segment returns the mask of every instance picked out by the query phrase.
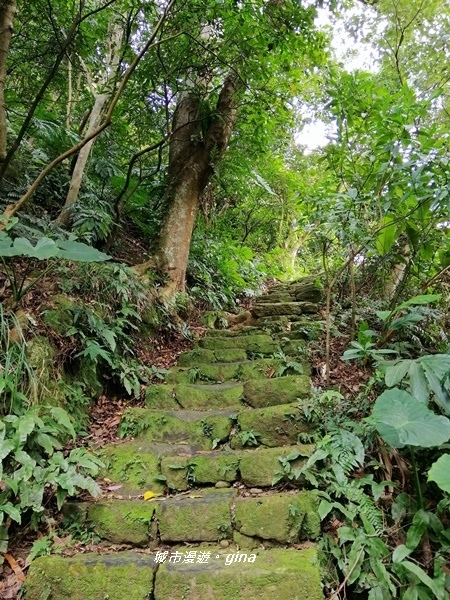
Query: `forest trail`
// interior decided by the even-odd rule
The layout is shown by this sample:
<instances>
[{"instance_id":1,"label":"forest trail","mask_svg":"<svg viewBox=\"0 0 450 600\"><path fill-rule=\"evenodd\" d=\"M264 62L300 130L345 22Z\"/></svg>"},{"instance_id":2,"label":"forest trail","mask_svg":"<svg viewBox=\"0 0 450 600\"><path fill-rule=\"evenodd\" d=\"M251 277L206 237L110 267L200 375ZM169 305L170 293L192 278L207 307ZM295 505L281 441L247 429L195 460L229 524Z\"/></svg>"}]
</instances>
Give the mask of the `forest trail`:
<instances>
[{"instance_id":1,"label":"forest trail","mask_svg":"<svg viewBox=\"0 0 450 600\"><path fill-rule=\"evenodd\" d=\"M27 600L183 600L260 600L276 597L280 600L318 600L323 597L314 540L320 535L316 498L308 491L282 484L289 473L304 464L314 447L300 442L309 429L297 400L311 396L310 365L296 362L295 374L290 374L288 357L305 347L308 328L313 327L317 311L320 294L311 280L276 287L258 299L253 311L257 324L236 330L209 330L194 350L181 354L178 366L168 372L165 384L148 386L145 408L130 408L125 411L120 426L122 433L132 437L130 441L102 448L108 479L120 486L120 497L106 497L96 501L67 504L64 509L88 524L103 540L127 549L109 554L79 554L69 559L57 555L41 557L33 562L26 582ZM274 486L274 478L282 481Z\"/></svg>"}]
</instances>

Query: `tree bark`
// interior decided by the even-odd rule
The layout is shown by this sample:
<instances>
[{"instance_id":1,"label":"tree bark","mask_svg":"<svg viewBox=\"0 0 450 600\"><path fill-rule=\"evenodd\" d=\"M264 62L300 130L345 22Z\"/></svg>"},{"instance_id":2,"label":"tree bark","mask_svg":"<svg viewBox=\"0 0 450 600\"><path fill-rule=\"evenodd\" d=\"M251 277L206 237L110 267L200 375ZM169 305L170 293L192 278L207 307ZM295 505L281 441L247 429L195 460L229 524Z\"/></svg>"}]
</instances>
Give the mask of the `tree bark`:
<instances>
[{"instance_id":1,"label":"tree bark","mask_svg":"<svg viewBox=\"0 0 450 600\"><path fill-rule=\"evenodd\" d=\"M96 138L92 138L80 151L77 157L75 165L73 169L71 180L65 203L56 221L60 226L67 227L70 221L71 209L77 200L81 186L88 159ZM120 60L120 52L122 43L123 31L121 24L117 23L112 26L105 64L104 72L101 83L102 88L110 86L116 75L117 68ZM86 72L90 85L91 89L95 95L95 99L93 107L89 116L89 123L86 135L88 137L97 129L101 122L104 109L110 97L114 90L110 89L109 91L95 94L95 89L90 74Z\"/></svg>"},{"instance_id":2,"label":"tree bark","mask_svg":"<svg viewBox=\"0 0 450 600\"><path fill-rule=\"evenodd\" d=\"M224 81L211 123L202 141L201 138L202 127L199 119L199 99L194 91L188 91L180 100L174 114L172 131L174 132L169 144L169 157L168 184L164 197L164 202L167 207L167 211L160 235L156 259L158 266L169 279L165 291L168 297L179 291L184 291L185 287L186 272L191 241L201 194L209 182L214 171L212 161L220 159L227 147L237 117L236 96L241 84L236 73L231 72Z\"/></svg>"},{"instance_id":3,"label":"tree bark","mask_svg":"<svg viewBox=\"0 0 450 600\"><path fill-rule=\"evenodd\" d=\"M13 20L16 9L16 0L0 0L0 163L5 160L7 152L7 135L6 112L6 108L4 96L4 90L6 78L6 66L9 48L13 32Z\"/></svg>"}]
</instances>

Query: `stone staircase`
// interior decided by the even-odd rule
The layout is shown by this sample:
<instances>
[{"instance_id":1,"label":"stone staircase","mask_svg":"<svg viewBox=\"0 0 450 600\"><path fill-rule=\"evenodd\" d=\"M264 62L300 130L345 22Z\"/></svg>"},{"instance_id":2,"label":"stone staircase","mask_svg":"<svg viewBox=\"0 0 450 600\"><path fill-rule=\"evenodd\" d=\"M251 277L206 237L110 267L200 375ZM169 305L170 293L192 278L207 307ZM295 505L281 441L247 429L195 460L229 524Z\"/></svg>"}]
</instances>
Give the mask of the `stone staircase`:
<instances>
[{"instance_id":1,"label":"stone staircase","mask_svg":"<svg viewBox=\"0 0 450 600\"><path fill-rule=\"evenodd\" d=\"M123 436L132 436L131 441L105 447L102 452L107 471L103 476L122 485L118 496L87 503L68 503L63 510L89 525L106 544L130 548L109 554L80 554L70 559L52 555L33 561L26 583L27 600L259 600L276 597L280 600L318 600L323 597L314 540L319 536L320 526L315 496L299 487L272 486L275 475L287 462L292 470L301 467L313 451L312 445L301 443L302 435L310 431L297 400L311 396L309 365L302 362L301 373L288 374L284 355L298 355L312 321L302 315L316 312L321 293L307 279L302 297L299 283L274 289L257 301L253 313L258 325L237 330L210 330L193 351L180 355L179 366L170 370L165 384L149 386L144 408L127 408L119 428Z\"/></svg>"}]
</instances>

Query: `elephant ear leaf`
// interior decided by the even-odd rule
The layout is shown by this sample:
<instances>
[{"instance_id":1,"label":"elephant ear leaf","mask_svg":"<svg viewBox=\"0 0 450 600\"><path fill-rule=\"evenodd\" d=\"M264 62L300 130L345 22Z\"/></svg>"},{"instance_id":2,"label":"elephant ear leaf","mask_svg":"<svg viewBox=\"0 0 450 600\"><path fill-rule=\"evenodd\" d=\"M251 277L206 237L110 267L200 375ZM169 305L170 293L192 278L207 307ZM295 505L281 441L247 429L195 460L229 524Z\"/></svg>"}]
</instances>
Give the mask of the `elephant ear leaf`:
<instances>
[{"instance_id":1,"label":"elephant ear leaf","mask_svg":"<svg viewBox=\"0 0 450 600\"><path fill-rule=\"evenodd\" d=\"M444 454L432 465L428 474L428 481L432 481L436 483L441 489L450 494L450 454Z\"/></svg>"},{"instance_id":2,"label":"elephant ear leaf","mask_svg":"<svg viewBox=\"0 0 450 600\"><path fill-rule=\"evenodd\" d=\"M391 446L397 448L402 448L406 446L431 447L439 446L450 439L450 420L443 416L439 416L427 408L427 406L403 390L394 387L380 395L376 401L373 409L371 421L375 426L382 438Z\"/></svg>"},{"instance_id":3,"label":"elephant ear leaf","mask_svg":"<svg viewBox=\"0 0 450 600\"><path fill-rule=\"evenodd\" d=\"M57 257L79 262L97 262L109 260L110 256L86 244L79 242L68 240L59 240L57 243L60 249Z\"/></svg>"}]
</instances>

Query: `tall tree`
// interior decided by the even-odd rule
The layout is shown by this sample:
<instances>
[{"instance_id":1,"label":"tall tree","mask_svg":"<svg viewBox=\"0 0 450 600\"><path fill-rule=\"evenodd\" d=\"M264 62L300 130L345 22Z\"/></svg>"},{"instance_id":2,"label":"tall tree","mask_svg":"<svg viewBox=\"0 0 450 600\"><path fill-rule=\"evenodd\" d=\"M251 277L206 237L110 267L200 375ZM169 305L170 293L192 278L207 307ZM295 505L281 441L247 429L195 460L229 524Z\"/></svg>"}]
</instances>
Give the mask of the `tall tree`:
<instances>
[{"instance_id":1,"label":"tall tree","mask_svg":"<svg viewBox=\"0 0 450 600\"><path fill-rule=\"evenodd\" d=\"M258 126L246 130L249 136L264 136L273 116L283 121L281 116L286 109L286 102L294 96L305 76L321 58L322 37L314 30L314 8L304 9L294 2L259 1L251 4L237 4L231 0L220 3L214 2L205 8L204 2L197 13L197 35L188 34L189 50L187 56L194 56L195 68L188 66L173 117L172 134L169 146L168 179L165 200L166 211L157 251L157 262L168 279L167 293L183 290L191 239L201 195L232 140L233 132L241 131L240 124L258 121Z\"/></svg>"},{"instance_id":2,"label":"tall tree","mask_svg":"<svg viewBox=\"0 0 450 600\"><path fill-rule=\"evenodd\" d=\"M9 48L13 32L13 20L16 7L16 0L0 0L0 163L4 161L6 157L7 147L7 134L6 111L4 92L6 77L6 67Z\"/></svg>"}]
</instances>

